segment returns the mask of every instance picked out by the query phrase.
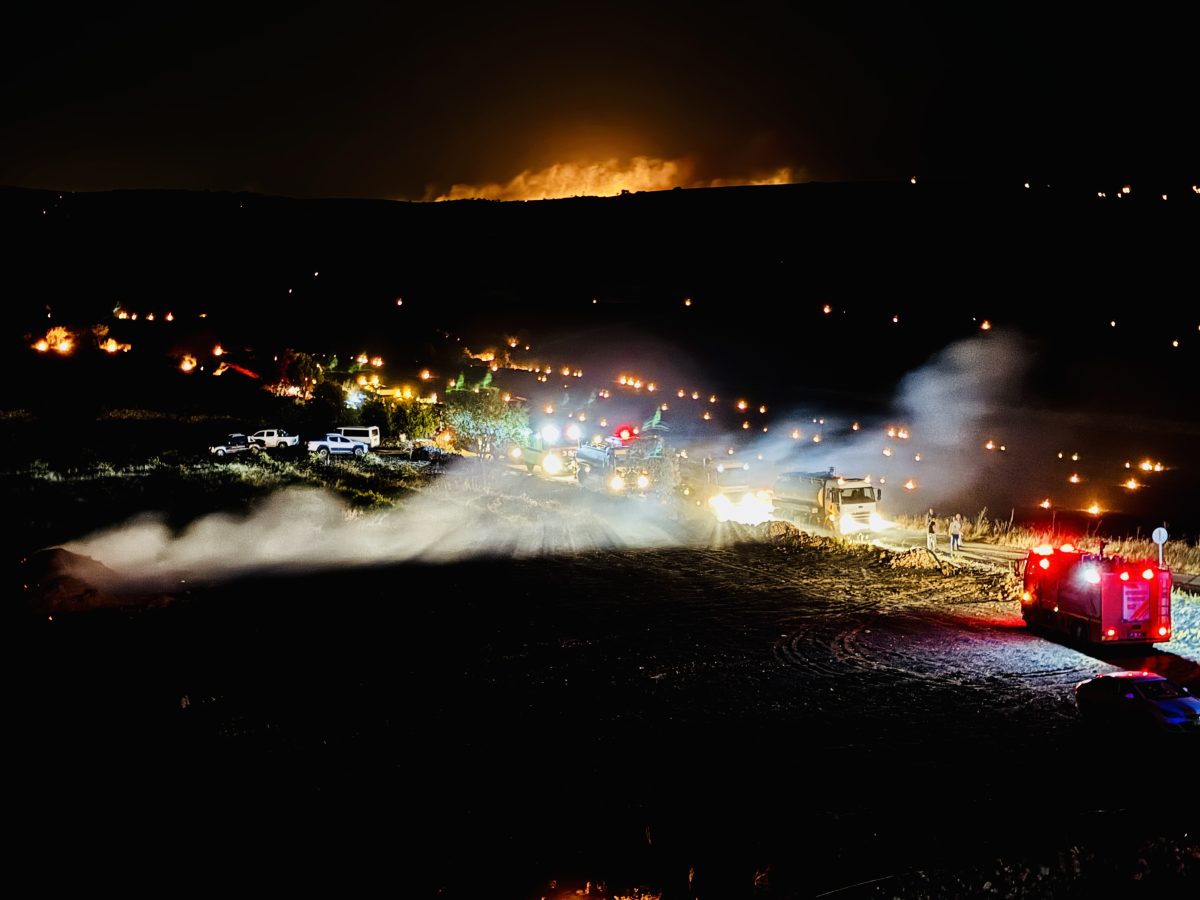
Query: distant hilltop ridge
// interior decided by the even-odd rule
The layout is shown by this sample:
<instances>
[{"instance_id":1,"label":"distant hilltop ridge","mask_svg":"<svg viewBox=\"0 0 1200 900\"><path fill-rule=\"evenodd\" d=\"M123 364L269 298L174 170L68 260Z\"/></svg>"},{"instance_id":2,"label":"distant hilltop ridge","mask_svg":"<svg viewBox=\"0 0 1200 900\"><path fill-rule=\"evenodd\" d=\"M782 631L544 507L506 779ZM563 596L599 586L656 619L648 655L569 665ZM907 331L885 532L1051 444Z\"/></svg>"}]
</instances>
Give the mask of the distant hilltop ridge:
<instances>
[{"instance_id":1,"label":"distant hilltop ridge","mask_svg":"<svg viewBox=\"0 0 1200 900\"><path fill-rule=\"evenodd\" d=\"M835 197L860 199L873 196L881 199L935 197L942 199L960 198L976 202L994 202L1009 194L1040 199L1120 199L1142 201L1200 201L1200 172L1193 177L1165 177L1158 175L1140 179L1124 177L1078 179L978 178L914 176L902 181L857 181L835 182L809 181L785 184L771 184L677 187L661 190L625 191L617 195L581 195L545 199L505 200L469 197L444 200L342 196L303 197L240 190L160 188L121 188L75 191L0 185L0 203L19 202L45 203L61 198L183 198L233 198L241 202L304 202L350 204L381 204L423 207L453 205L457 206L485 204L490 206L563 205L579 201L626 202L634 198L699 197L769 196L808 199Z\"/></svg>"},{"instance_id":2,"label":"distant hilltop ridge","mask_svg":"<svg viewBox=\"0 0 1200 900\"><path fill-rule=\"evenodd\" d=\"M917 183L818 183L680 189L609 197L524 201L467 200L419 202L360 199L302 199L217 191L137 190L74 193L0 187L0 227L6 235L9 262L0 280L30 328L53 314L92 323L115 307L240 314L253 309L264 329L303 313L328 332L338 315L354 314L357 327L406 328L426 309L426 325L457 310L494 316L498 328L508 310L536 308L553 313L591 302L675 303L719 294L727 321L710 326L723 332L753 311L762 323L785 321L796 304L846 300L883 309L905 296L924 304L971 303L1065 319L1081 303L1125 308L1166 284L1193 281L1200 194L1190 190L1162 201L1135 185L1102 198L1082 190L1020 182L917 178ZM741 324L729 336L748 341L750 332ZM406 301L403 321L393 315L400 300Z\"/></svg>"},{"instance_id":3,"label":"distant hilltop ridge","mask_svg":"<svg viewBox=\"0 0 1200 900\"><path fill-rule=\"evenodd\" d=\"M1108 192L1016 182L917 179L916 183L822 183L694 188L594 197L528 201L468 200L425 202L372 199L301 199L232 191L124 190L76 193L0 187L0 224L17 240L17 248L36 255L69 247L87 258L126 256L135 248L181 259L198 246L239 255L259 253L264 264L281 257L372 259L379 252L411 268L439 270L442 263L454 261L455 277L474 264L490 267L489 279L516 269L529 274L585 264L643 271L694 261L707 270L801 259L815 267L853 261L855 268L900 262L933 252L961 250L975 256L982 241L992 244L1019 239L1024 247L1048 246L1069 254L1064 235L1119 247L1164 240L1169 248L1181 222L1195 223L1200 212L1200 185L1161 195L1116 182Z\"/></svg>"}]
</instances>

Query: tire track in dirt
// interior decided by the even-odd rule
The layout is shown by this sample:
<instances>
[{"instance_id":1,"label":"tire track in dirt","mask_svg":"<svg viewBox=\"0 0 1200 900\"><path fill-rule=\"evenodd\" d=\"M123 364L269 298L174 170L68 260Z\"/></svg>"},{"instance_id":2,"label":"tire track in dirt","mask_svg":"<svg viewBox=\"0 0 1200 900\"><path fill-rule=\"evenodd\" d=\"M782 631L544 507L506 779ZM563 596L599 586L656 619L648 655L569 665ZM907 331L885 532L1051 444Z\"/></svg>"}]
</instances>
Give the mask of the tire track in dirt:
<instances>
[{"instance_id":1,"label":"tire track in dirt","mask_svg":"<svg viewBox=\"0 0 1200 900\"><path fill-rule=\"evenodd\" d=\"M1094 661L1082 654L1028 634L1008 603L995 604L980 600L996 587L993 574L954 573L947 577L935 572L864 569L860 594L853 600L811 606L793 629L775 641L771 652L782 663L830 685L843 704L873 706L881 731L904 731L904 721L916 714L928 722L952 723L962 718L964 709L972 708L982 713L971 725L972 730L998 733L1011 728L1011 718L1036 713L1042 729L1050 722L1064 725L1076 719L1071 687L1094 671ZM890 706L870 702L880 690L898 691L904 700Z\"/></svg>"}]
</instances>

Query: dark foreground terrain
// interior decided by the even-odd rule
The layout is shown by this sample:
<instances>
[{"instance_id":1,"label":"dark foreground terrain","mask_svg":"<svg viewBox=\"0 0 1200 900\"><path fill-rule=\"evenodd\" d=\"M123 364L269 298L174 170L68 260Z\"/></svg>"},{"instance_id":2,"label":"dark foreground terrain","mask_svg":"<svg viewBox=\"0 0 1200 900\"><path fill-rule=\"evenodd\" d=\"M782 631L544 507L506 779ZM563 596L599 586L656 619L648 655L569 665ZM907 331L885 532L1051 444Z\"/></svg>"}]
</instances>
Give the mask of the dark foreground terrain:
<instances>
[{"instance_id":1,"label":"dark foreground terrain","mask_svg":"<svg viewBox=\"0 0 1200 900\"><path fill-rule=\"evenodd\" d=\"M1071 693L1074 682L1114 667L1153 666L1195 686L1200 680L1200 612L1193 601L1177 604L1175 642L1149 657L1101 659L1026 633L1003 572L915 568L915 558L832 546L777 525L777 530L718 535L715 546L584 552L573 556L256 577L186 593L164 608L9 622L5 647L10 814L18 863L52 882L172 891L202 885L228 890L386 891L402 896L534 898L567 895L716 897L899 896L1195 896L1199 812L1195 741L1094 733L1079 720Z\"/></svg>"}]
</instances>

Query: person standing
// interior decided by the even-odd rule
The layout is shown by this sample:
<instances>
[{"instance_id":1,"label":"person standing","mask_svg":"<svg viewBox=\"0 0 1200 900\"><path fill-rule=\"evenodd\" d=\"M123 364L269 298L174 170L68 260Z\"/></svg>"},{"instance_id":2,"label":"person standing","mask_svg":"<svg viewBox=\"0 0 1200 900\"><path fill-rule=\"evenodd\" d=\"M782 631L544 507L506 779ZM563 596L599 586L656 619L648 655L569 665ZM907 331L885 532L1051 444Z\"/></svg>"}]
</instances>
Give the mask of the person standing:
<instances>
[{"instance_id":1,"label":"person standing","mask_svg":"<svg viewBox=\"0 0 1200 900\"><path fill-rule=\"evenodd\" d=\"M950 551L952 556L956 554L960 548L961 544L962 530L962 523L961 514L956 513L949 524L950 546Z\"/></svg>"},{"instance_id":2,"label":"person standing","mask_svg":"<svg viewBox=\"0 0 1200 900\"><path fill-rule=\"evenodd\" d=\"M927 549L931 552L936 552L937 540L936 542L937 526L937 520L933 509L930 507L927 518Z\"/></svg>"}]
</instances>

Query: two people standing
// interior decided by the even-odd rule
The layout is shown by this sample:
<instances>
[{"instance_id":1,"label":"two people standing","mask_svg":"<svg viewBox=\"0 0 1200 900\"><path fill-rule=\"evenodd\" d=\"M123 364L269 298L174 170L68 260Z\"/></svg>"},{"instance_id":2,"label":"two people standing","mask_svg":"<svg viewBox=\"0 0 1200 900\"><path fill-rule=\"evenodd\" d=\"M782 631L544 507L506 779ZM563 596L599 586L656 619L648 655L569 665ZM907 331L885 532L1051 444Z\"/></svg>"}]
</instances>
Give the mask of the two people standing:
<instances>
[{"instance_id":1,"label":"two people standing","mask_svg":"<svg viewBox=\"0 0 1200 900\"><path fill-rule=\"evenodd\" d=\"M955 554L961 549L962 527L962 519L961 514L956 513L949 523L950 547L951 556ZM934 510L930 507L927 517L927 549L932 552L936 552L938 525Z\"/></svg>"}]
</instances>

